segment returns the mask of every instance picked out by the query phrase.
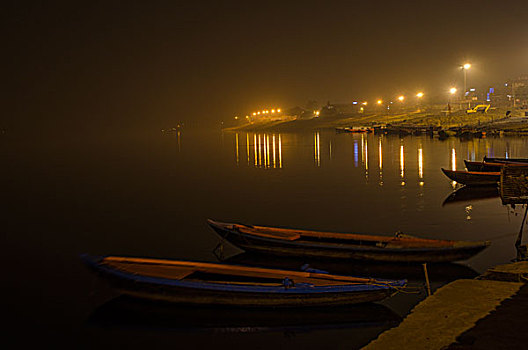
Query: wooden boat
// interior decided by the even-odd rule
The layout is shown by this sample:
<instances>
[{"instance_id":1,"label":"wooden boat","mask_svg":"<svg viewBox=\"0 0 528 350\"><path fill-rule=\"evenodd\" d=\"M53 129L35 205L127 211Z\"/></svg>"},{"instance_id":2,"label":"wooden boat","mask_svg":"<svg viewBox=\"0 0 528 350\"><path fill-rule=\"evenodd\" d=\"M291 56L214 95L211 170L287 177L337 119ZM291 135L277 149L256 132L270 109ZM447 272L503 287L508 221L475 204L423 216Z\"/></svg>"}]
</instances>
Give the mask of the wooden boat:
<instances>
[{"instance_id":1,"label":"wooden boat","mask_svg":"<svg viewBox=\"0 0 528 350\"><path fill-rule=\"evenodd\" d=\"M406 284L406 280L384 280L331 274L317 270L299 271L275 269L218 263L111 256L106 257L82 255L81 259L91 268L107 279L119 290L126 295L139 298L180 303L268 307L293 307L342 305L378 301L387 297Z\"/></svg>"},{"instance_id":2,"label":"wooden boat","mask_svg":"<svg viewBox=\"0 0 528 350\"><path fill-rule=\"evenodd\" d=\"M225 223L208 220L209 225L222 237L231 243L247 251L284 256L302 256L324 258L333 258L389 262L447 262L467 259L489 246L490 242L471 242L425 239L399 234L392 236L325 232L247 225L232 223Z\"/></svg>"},{"instance_id":3,"label":"wooden boat","mask_svg":"<svg viewBox=\"0 0 528 350\"><path fill-rule=\"evenodd\" d=\"M467 186L496 186L500 180L500 172L485 172L467 171L463 171L449 170L442 168L442 172L450 179L458 183L463 184Z\"/></svg>"},{"instance_id":4,"label":"wooden boat","mask_svg":"<svg viewBox=\"0 0 528 350\"><path fill-rule=\"evenodd\" d=\"M508 158L490 157L484 157L484 162L493 163L524 163L524 164L528 163L528 158Z\"/></svg>"},{"instance_id":5,"label":"wooden boat","mask_svg":"<svg viewBox=\"0 0 528 350\"><path fill-rule=\"evenodd\" d=\"M500 172L501 169L504 164L502 163L495 163L479 161L474 161L464 160L465 166L468 171L481 172Z\"/></svg>"},{"instance_id":6,"label":"wooden boat","mask_svg":"<svg viewBox=\"0 0 528 350\"><path fill-rule=\"evenodd\" d=\"M341 133L369 133L373 131L373 129L369 127L359 126L361 127L338 127L336 128L336 132Z\"/></svg>"},{"instance_id":7,"label":"wooden boat","mask_svg":"<svg viewBox=\"0 0 528 350\"><path fill-rule=\"evenodd\" d=\"M519 163L497 162L474 161L465 160L464 161L467 171L486 172L500 172L502 168L507 164L513 166L524 166L528 165L528 163L524 163L518 162Z\"/></svg>"}]
</instances>

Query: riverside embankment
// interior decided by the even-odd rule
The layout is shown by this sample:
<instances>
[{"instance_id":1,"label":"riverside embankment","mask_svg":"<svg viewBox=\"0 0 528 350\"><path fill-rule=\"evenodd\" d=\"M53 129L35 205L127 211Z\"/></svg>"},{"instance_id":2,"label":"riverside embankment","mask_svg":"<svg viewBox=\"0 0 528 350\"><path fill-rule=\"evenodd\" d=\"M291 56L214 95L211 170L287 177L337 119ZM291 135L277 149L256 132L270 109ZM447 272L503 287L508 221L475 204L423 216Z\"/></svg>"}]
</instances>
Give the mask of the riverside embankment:
<instances>
[{"instance_id":1,"label":"riverside embankment","mask_svg":"<svg viewBox=\"0 0 528 350\"><path fill-rule=\"evenodd\" d=\"M383 333L363 349L367 350L388 349L465 349L473 348L484 349L503 349L523 348L528 342L528 335L525 331L528 306L528 261L523 261L492 268L482 275L473 280L465 279L457 280L442 287L415 307L400 325Z\"/></svg>"},{"instance_id":2,"label":"riverside embankment","mask_svg":"<svg viewBox=\"0 0 528 350\"><path fill-rule=\"evenodd\" d=\"M338 115L309 118L299 118L294 116L270 117L255 118L247 122L229 126L224 130L241 131L261 131L290 132L329 129L344 127L384 125L389 124L396 127L401 126L428 127L440 130L446 130L460 128L479 130L491 134L515 134L528 135L528 117L525 110L518 109L511 111L501 108L490 109L487 113L467 113L463 110L448 112L436 107L430 107L409 111L404 111L389 113L359 113L355 115Z\"/></svg>"}]
</instances>

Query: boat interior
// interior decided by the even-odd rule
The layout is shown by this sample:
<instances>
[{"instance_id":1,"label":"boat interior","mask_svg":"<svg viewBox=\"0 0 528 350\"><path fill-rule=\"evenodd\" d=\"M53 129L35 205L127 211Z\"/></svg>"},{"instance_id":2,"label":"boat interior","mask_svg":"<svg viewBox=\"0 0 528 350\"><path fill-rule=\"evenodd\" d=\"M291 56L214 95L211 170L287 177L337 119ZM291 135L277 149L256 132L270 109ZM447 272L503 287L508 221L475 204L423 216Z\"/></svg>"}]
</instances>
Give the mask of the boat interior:
<instances>
[{"instance_id":1,"label":"boat interior","mask_svg":"<svg viewBox=\"0 0 528 350\"><path fill-rule=\"evenodd\" d=\"M243 233L264 237L292 241L315 242L324 243L343 244L393 248L402 247L447 247L455 245L453 241L424 239L398 233L393 236L367 235L361 234L343 233L323 232L292 229L270 227L258 226L250 226L238 224L233 224L231 228Z\"/></svg>"},{"instance_id":2,"label":"boat interior","mask_svg":"<svg viewBox=\"0 0 528 350\"><path fill-rule=\"evenodd\" d=\"M307 283L316 286L325 286L357 284L367 284L378 283L372 279L348 276L341 276L322 273L318 273L261 268L245 266L208 263L138 258L116 257L104 257L100 264L117 270L137 275L178 280L236 285L284 286L286 277L294 283Z\"/></svg>"}]
</instances>

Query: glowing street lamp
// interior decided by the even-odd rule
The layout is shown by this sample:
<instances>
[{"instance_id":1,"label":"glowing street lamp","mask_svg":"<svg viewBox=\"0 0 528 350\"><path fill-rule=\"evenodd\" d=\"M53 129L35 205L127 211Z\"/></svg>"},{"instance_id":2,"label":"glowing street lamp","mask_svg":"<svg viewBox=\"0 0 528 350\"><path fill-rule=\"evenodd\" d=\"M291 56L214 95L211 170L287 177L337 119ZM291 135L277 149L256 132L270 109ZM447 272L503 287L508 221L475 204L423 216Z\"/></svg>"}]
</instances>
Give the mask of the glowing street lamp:
<instances>
[{"instance_id":1,"label":"glowing street lamp","mask_svg":"<svg viewBox=\"0 0 528 350\"><path fill-rule=\"evenodd\" d=\"M401 96L398 97L398 100L401 102L403 102L405 98L402 94Z\"/></svg>"},{"instance_id":2,"label":"glowing street lamp","mask_svg":"<svg viewBox=\"0 0 528 350\"><path fill-rule=\"evenodd\" d=\"M280 113L281 111L281 109L277 109L277 112Z\"/></svg>"},{"instance_id":3,"label":"glowing street lamp","mask_svg":"<svg viewBox=\"0 0 528 350\"><path fill-rule=\"evenodd\" d=\"M255 115L258 113L254 112L252 114L253 116L257 116Z\"/></svg>"},{"instance_id":4,"label":"glowing street lamp","mask_svg":"<svg viewBox=\"0 0 528 350\"><path fill-rule=\"evenodd\" d=\"M381 100L377 100L377 104L380 105L384 102L380 99Z\"/></svg>"},{"instance_id":5,"label":"glowing street lamp","mask_svg":"<svg viewBox=\"0 0 528 350\"><path fill-rule=\"evenodd\" d=\"M367 101L366 101L361 104L366 106L368 103Z\"/></svg>"},{"instance_id":6,"label":"glowing street lamp","mask_svg":"<svg viewBox=\"0 0 528 350\"><path fill-rule=\"evenodd\" d=\"M451 95L454 95L457 91L458 90L454 87L451 87L449 91Z\"/></svg>"},{"instance_id":7,"label":"glowing street lamp","mask_svg":"<svg viewBox=\"0 0 528 350\"><path fill-rule=\"evenodd\" d=\"M423 92L419 92L415 95L419 98L421 98L425 95L424 94Z\"/></svg>"}]
</instances>

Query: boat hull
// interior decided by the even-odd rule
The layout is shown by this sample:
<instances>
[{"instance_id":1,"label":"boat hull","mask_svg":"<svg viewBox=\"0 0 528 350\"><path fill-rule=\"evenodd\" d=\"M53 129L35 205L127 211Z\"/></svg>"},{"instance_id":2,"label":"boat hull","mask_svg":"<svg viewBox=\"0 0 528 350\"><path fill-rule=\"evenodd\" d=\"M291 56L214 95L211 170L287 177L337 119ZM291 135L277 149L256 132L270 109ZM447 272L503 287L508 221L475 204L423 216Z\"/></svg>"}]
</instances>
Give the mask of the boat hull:
<instances>
[{"instance_id":1,"label":"boat hull","mask_svg":"<svg viewBox=\"0 0 528 350\"><path fill-rule=\"evenodd\" d=\"M192 291L187 289L169 288L165 288L161 290L156 286L143 286L139 290L135 284L127 287L122 286L118 289L121 293L132 297L151 300L183 304L210 305L227 305L245 307L307 307L348 305L380 301L388 297L396 291L387 289L365 292L331 293L320 295L290 294L291 295L270 295L263 293L256 293L252 294L242 293L226 293L207 291L202 290Z\"/></svg>"},{"instance_id":2,"label":"boat hull","mask_svg":"<svg viewBox=\"0 0 528 350\"><path fill-rule=\"evenodd\" d=\"M395 293L397 288L405 286L406 281L386 281L379 284L347 284L327 286L307 286L302 283L295 285L295 277L291 278L293 285L288 287L262 287L251 285L235 285L215 283L204 283L188 282L163 278L153 278L112 269L100 264L103 258L99 257L82 256L82 260L101 277L107 281L111 286L122 294L135 298L182 304L205 305L225 305L245 307L307 307L348 305L380 301Z\"/></svg>"},{"instance_id":3,"label":"boat hull","mask_svg":"<svg viewBox=\"0 0 528 350\"><path fill-rule=\"evenodd\" d=\"M448 170L442 168L442 172L450 179L458 183L463 184L467 186L496 186L500 180L500 172L482 172L460 171Z\"/></svg>"},{"instance_id":4,"label":"boat hull","mask_svg":"<svg viewBox=\"0 0 528 350\"><path fill-rule=\"evenodd\" d=\"M386 248L371 246L366 246L339 244L330 244L306 243L261 237L243 233L209 222L210 226L222 237L234 245L246 251L270 255L306 257L328 259L346 259L364 261L417 263L438 262L448 262L465 260L481 251L487 247L486 243L465 246L432 248Z\"/></svg>"}]
</instances>

